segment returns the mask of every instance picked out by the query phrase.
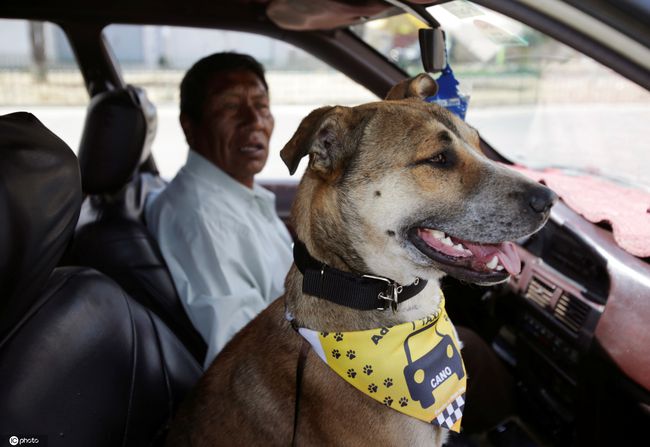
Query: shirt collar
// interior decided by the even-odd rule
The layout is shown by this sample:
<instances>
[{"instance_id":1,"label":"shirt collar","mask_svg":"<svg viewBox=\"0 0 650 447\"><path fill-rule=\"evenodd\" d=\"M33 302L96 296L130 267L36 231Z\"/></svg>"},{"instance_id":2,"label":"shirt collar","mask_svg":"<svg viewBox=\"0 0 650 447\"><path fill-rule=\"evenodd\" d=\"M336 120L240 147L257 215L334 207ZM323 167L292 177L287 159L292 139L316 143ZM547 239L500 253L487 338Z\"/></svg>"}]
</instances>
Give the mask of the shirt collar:
<instances>
[{"instance_id":1,"label":"shirt collar","mask_svg":"<svg viewBox=\"0 0 650 447\"><path fill-rule=\"evenodd\" d=\"M248 202L257 199L267 203L273 207L275 206L275 195L255 182L252 189L245 186L233 178L220 168L195 151L191 149L188 152L188 157L184 169L189 173L197 177L210 186L227 191L241 199Z\"/></svg>"}]
</instances>

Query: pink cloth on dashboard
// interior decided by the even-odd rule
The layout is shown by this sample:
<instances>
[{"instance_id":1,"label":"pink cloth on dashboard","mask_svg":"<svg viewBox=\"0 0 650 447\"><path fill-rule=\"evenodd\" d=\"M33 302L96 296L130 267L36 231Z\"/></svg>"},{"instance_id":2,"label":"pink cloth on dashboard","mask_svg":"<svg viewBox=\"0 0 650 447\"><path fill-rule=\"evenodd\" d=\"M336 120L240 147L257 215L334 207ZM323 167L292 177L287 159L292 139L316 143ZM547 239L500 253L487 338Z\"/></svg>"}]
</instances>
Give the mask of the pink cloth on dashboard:
<instances>
[{"instance_id":1,"label":"pink cloth on dashboard","mask_svg":"<svg viewBox=\"0 0 650 447\"><path fill-rule=\"evenodd\" d=\"M612 226L614 239L621 248L638 257L650 257L650 193L641 190L626 187L605 179L597 178L584 175L571 175L556 169L537 171L520 166L508 166L537 181L541 181L558 194L568 206L593 223L605 221Z\"/></svg>"}]
</instances>

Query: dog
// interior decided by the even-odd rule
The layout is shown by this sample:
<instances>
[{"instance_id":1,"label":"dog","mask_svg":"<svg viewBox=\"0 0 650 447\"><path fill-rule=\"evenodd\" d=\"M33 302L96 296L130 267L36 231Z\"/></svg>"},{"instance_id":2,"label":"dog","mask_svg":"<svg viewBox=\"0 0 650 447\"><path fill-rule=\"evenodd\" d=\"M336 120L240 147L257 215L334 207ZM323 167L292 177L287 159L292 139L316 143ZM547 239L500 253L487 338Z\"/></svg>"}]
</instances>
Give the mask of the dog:
<instances>
[{"instance_id":1,"label":"dog","mask_svg":"<svg viewBox=\"0 0 650 447\"><path fill-rule=\"evenodd\" d=\"M380 310L360 310L303 292L304 275L294 263L285 281L286 292L234 337L214 361L178 412L167 439L168 446L269 445L443 445L448 431L381 405L351 387L309 349L294 328L309 328L324 334L385 328L421 319L436 312L442 300L438 280L446 274L471 283L490 285L502 282L519 269L519 260L510 241L532 234L544 226L556 197L549 189L487 159L480 151L478 132L442 107L421 100L436 93L437 84L425 74L403 81L391 89L385 100L353 107L329 106L312 111L280 153L293 175L302 157L309 156L309 164L299 186L292 210L292 224L308 255L324 267L347 277L364 274L392 280L400 285L419 284L420 289L413 297L396 305L390 294L402 289L389 287L384 298L391 302ZM463 376L457 363L452 378Z\"/></svg>"}]
</instances>

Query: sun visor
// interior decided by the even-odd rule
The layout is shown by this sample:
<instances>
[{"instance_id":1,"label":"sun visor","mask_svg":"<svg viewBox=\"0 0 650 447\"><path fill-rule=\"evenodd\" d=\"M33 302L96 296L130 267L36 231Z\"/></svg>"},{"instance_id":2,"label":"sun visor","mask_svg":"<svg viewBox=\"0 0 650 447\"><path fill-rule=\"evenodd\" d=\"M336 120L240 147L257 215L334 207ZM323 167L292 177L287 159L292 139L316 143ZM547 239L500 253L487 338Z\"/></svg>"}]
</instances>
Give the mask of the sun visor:
<instances>
[{"instance_id":1,"label":"sun visor","mask_svg":"<svg viewBox=\"0 0 650 447\"><path fill-rule=\"evenodd\" d=\"M328 0L273 0L268 4L266 12L270 20L280 28L296 31L321 30L332 29L356 23L362 20L380 15L393 8L390 4L377 0L344 1Z\"/></svg>"}]
</instances>

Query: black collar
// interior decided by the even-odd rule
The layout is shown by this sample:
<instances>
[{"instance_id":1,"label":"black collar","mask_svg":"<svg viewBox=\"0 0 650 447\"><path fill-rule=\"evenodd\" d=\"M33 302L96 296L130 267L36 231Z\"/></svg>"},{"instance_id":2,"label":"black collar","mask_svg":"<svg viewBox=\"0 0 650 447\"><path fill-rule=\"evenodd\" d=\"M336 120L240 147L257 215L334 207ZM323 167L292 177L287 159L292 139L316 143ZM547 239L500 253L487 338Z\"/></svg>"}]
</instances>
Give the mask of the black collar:
<instances>
[{"instance_id":1,"label":"black collar","mask_svg":"<svg viewBox=\"0 0 650 447\"><path fill-rule=\"evenodd\" d=\"M390 307L395 311L398 304L403 302L418 294L426 285L428 281L418 278L411 285L403 286L388 278L371 275L358 275L333 268L322 262L318 261L311 256L303 243L296 240L293 251L295 264L303 275L303 293L310 295L352 308L362 310L384 310Z\"/></svg>"}]
</instances>

